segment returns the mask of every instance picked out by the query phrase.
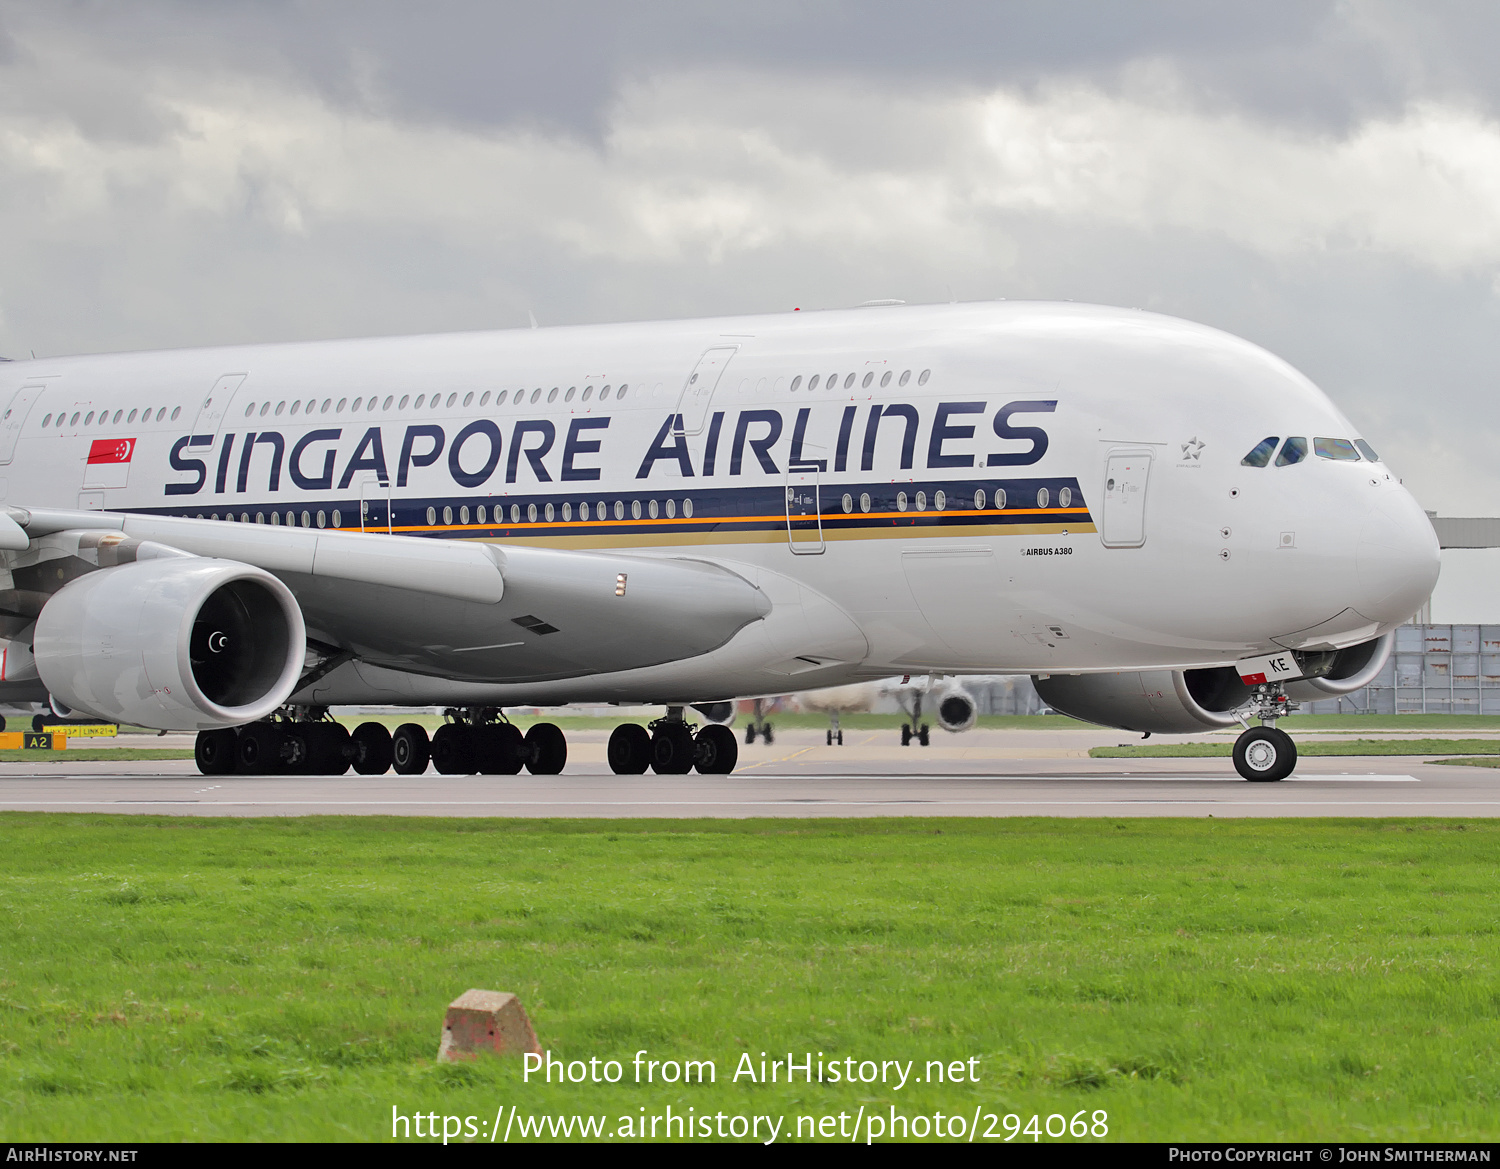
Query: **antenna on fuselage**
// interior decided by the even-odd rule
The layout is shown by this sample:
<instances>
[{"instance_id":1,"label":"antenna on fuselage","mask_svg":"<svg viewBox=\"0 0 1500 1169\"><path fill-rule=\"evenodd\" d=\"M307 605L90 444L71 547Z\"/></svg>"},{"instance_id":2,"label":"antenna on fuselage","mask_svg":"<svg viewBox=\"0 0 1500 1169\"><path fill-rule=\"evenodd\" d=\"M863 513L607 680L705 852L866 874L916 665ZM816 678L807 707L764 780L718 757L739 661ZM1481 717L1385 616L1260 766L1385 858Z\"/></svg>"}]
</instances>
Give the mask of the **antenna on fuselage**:
<instances>
[{"instance_id":1,"label":"antenna on fuselage","mask_svg":"<svg viewBox=\"0 0 1500 1169\"><path fill-rule=\"evenodd\" d=\"M530 328L535 329L539 328L536 316L532 310L528 307L528 316L530 323Z\"/></svg>"}]
</instances>

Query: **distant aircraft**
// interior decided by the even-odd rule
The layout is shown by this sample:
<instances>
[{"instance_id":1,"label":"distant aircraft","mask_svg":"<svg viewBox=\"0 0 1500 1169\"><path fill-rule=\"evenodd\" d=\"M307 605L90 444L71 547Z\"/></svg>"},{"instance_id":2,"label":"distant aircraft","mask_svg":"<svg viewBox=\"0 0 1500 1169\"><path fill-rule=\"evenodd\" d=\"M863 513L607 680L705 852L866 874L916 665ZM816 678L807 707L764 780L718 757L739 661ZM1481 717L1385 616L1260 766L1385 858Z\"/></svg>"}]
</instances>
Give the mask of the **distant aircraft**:
<instances>
[{"instance_id":1,"label":"distant aircraft","mask_svg":"<svg viewBox=\"0 0 1500 1169\"><path fill-rule=\"evenodd\" d=\"M801 708L829 714L830 724L826 739L827 745L844 744L840 716L845 713L871 711L881 697L891 697L908 720L901 726L901 744L905 746L915 741L926 747L930 741L930 725L922 720L928 712L943 730L955 734L972 729L977 720L977 703L969 689L957 679L928 676L920 682L913 682L910 675L873 682L821 689L797 694L793 699ZM989 678L974 678L972 682L989 681Z\"/></svg>"},{"instance_id":2,"label":"distant aircraft","mask_svg":"<svg viewBox=\"0 0 1500 1169\"><path fill-rule=\"evenodd\" d=\"M503 717L504 707L594 702L665 704L663 720L616 728L607 755L616 772L729 772L738 756L734 732L712 719L694 730L692 706L909 674L1030 673L1051 707L1108 726L1176 732L1261 718L1236 744L1236 767L1249 779L1289 774L1296 748L1275 723L1292 699L1357 690L1389 653L1391 631L1429 596L1439 565L1432 524L1353 426L1307 378L1257 346L1210 328L1148 313L1076 304L1011 303L911 307L14 361L0 366L0 554L3 558L1 702L47 701L110 721L196 732L203 772L424 771L557 773L568 758L563 730L544 721L523 734ZM329 704L447 705L452 719L430 739L420 725L343 727L325 717Z\"/></svg>"}]
</instances>

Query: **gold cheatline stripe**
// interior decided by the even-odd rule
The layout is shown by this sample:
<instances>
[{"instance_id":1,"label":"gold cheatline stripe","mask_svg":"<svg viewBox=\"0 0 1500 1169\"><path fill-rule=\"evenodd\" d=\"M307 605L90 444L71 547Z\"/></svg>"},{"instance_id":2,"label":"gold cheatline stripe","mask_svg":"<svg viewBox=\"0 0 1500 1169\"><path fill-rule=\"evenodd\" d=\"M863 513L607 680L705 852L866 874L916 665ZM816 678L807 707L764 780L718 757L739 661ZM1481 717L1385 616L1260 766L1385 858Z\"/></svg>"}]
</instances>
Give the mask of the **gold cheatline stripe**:
<instances>
[{"instance_id":1,"label":"gold cheatline stripe","mask_svg":"<svg viewBox=\"0 0 1500 1169\"><path fill-rule=\"evenodd\" d=\"M403 525L390 528L391 532L464 531L480 531L501 527L508 528L523 526L528 529L574 529L604 525L615 527L715 524L788 523L785 512L770 515L755 516L671 518L611 519L598 520L508 521L467 524ZM910 519L925 517L992 515L1023 516L1090 517L1087 507L1062 509L986 509L982 511L926 511L850 513L824 513L821 517L826 523L846 518L863 520ZM820 517L810 513L806 516L792 516L793 521L812 523ZM360 531L359 527L341 527L338 531Z\"/></svg>"},{"instance_id":2,"label":"gold cheatline stripe","mask_svg":"<svg viewBox=\"0 0 1500 1169\"><path fill-rule=\"evenodd\" d=\"M789 533L785 526L779 529L688 533L635 533L572 535L554 533L497 537L463 537L474 541L500 544L543 543L549 547L576 549L622 548L773 543L786 543L799 536L798 543L812 543L817 537L816 531L794 529ZM954 539L994 536L1088 535L1098 531L1093 523L1040 523L1023 525L976 525L957 530L909 527L844 530L823 530L823 542L869 540L949 538Z\"/></svg>"}]
</instances>

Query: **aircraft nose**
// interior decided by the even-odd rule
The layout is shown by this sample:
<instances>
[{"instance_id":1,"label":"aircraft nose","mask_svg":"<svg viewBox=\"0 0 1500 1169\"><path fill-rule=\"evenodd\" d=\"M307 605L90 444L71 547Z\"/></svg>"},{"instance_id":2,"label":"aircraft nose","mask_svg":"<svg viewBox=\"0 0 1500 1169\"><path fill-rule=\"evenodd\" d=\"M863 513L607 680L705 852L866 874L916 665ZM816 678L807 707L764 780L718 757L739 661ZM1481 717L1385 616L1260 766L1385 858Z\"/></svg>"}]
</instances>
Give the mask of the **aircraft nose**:
<instances>
[{"instance_id":1,"label":"aircraft nose","mask_svg":"<svg viewBox=\"0 0 1500 1169\"><path fill-rule=\"evenodd\" d=\"M1363 519L1356 550L1356 610L1365 617L1381 624L1403 623L1428 599L1438 578L1440 559L1438 539L1429 519L1404 487L1386 491Z\"/></svg>"}]
</instances>

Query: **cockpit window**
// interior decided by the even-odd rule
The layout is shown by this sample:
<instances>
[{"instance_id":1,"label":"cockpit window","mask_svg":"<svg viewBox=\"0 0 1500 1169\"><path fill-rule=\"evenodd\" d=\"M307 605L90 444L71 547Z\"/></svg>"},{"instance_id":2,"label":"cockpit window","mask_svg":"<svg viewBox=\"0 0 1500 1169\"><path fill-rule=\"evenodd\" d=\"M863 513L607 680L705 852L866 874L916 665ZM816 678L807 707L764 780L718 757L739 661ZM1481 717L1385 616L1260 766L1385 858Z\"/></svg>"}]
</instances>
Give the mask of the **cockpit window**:
<instances>
[{"instance_id":1,"label":"cockpit window","mask_svg":"<svg viewBox=\"0 0 1500 1169\"><path fill-rule=\"evenodd\" d=\"M1354 440L1355 445L1369 462L1380 462L1379 458L1377 454L1370 445L1363 438Z\"/></svg>"},{"instance_id":2,"label":"cockpit window","mask_svg":"<svg viewBox=\"0 0 1500 1169\"><path fill-rule=\"evenodd\" d=\"M1360 456L1354 445L1349 439L1318 437L1314 439L1314 451L1318 457L1335 460L1346 461L1359 461Z\"/></svg>"},{"instance_id":3,"label":"cockpit window","mask_svg":"<svg viewBox=\"0 0 1500 1169\"><path fill-rule=\"evenodd\" d=\"M1276 435L1262 439L1242 460L1242 465L1260 468L1267 466L1279 440Z\"/></svg>"},{"instance_id":4,"label":"cockpit window","mask_svg":"<svg viewBox=\"0 0 1500 1169\"><path fill-rule=\"evenodd\" d=\"M1295 464L1306 458L1308 451L1307 440L1302 437L1289 437L1283 446L1276 460L1276 466L1280 467Z\"/></svg>"}]
</instances>

